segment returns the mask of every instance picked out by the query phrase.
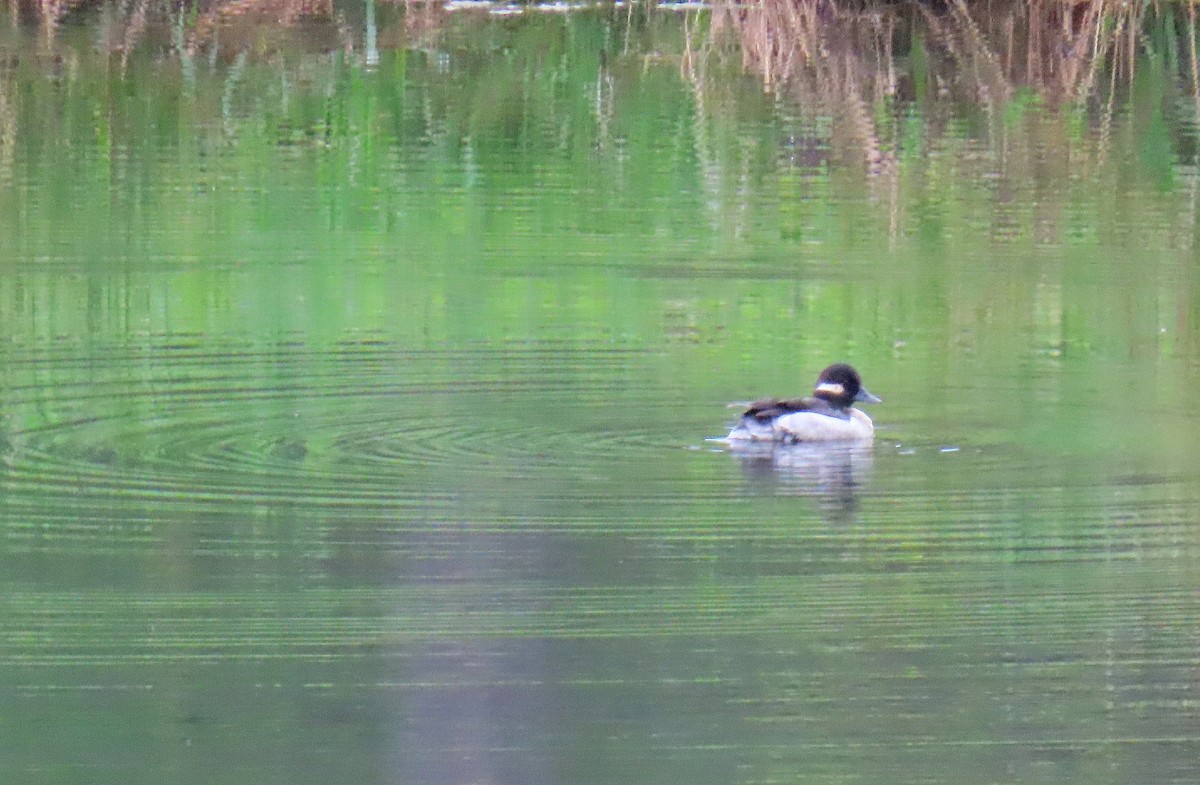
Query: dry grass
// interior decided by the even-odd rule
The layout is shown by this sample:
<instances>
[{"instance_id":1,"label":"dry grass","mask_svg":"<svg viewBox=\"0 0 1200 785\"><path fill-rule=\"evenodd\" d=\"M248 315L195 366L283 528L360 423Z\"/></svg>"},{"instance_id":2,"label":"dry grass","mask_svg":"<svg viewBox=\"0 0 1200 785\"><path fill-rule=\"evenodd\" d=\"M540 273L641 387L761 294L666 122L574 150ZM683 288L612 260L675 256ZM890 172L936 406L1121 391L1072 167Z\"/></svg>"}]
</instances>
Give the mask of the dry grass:
<instances>
[{"instance_id":1,"label":"dry grass","mask_svg":"<svg viewBox=\"0 0 1200 785\"><path fill-rule=\"evenodd\" d=\"M335 45L342 40L349 40L347 35L341 35L344 25L337 25L332 0L230 0L215 5L198 15L188 37L187 50L194 52L209 46L219 31L222 37L233 36L233 49L243 50L262 45L265 29L289 30L303 23L310 23L310 32L327 40L327 46Z\"/></svg>"},{"instance_id":2,"label":"dry grass","mask_svg":"<svg viewBox=\"0 0 1200 785\"><path fill-rule=\"evenodd\" d=\"M845 162L860 159L879 187L885 187L897 167L888 128L880 127L880 108L896 100L914 100L921 95L931 95L997 110L1024 89L1050 107L1099 97L1110 113L1117 89L1132 80L1146 5L1124 0L1012 0L921 2L833 2L829 0L716 0L708 39L684 63L702 62L716 53L736 52L745 71L758 75L767 91L788 95L794 102L833 122L828 139L834 156ZM1190 38L1195 48L1194 5L1186 7L1193 24ZM1200 84L1192 54L1193 84ZM695 68L685 68L685 75L695 79Z\"/></svg>"},{"instance_id":3,"label":"dry grass","mask_svg":"<svg viewBox=\"0 0 1200 785\"><path fill-rule=\"evenodd\" d=\"M900 15L888 5L837 4L818 0L764 0L750 5L723 1L714 8L711 29L711 45L726 48L728 38L737 41L744 70L761 76L765 90L790 92L803 105L833 120L835 131L832 136L838 144L855 146L872 174L885 174L895 168L892 155L876 133L871 113L879 101L897 93L892 45Z\"/></svg>"},{"instance_id":4,"label":"dry grass","mask_svg":"<svg viewBox=\"0 0 1200 785\"><path fill-rule=\"evenodd\" d=\"M863 123L865 107L906 88L896 70L893 47L923 46L931 64L929 88L983 103L1008 100L1019 87L1029 86L1051 104L1076 100L1104 88L1101 76L1108 75L1111 85L1132 77L1145 3L1132 0L906 0L748 0L713 0L709 40L692 34L683 55L685 72L693 72L714 47L736 46L744 69L759 76L767 90L797 90L827 106L837 100L848 123ZM304 36L324 39L324 45L352 48L359 35L346 27L330 0L198 0L183 4L170 0L7 0L12 19L36 20L50 42L64 16L101 5L118 28L106 36L109 49L126 53L149 34L155 19L174 29L183 21L189 51L210 45L219 29L232 47L253 48L282 30L305 28ZM384 40L394 44L435 36L447 15L444 0L376 0L405 7L403 31L379 31ZM1195 6L1189 1L1178 11L1195 26ZM1192 83L1197 84L1194 31L1191 40Z\"/></svg>"},{"instance_id":5,"label":"dry grass","mask_svg":"<svg viewBox=\"0 0 1200 785\"><path fill-rule=\"evenodd\" d=\"M959 0L937 3L837 3L826 0L760 0L750 3L720 0L714 10L713 35L732 35L740 43L745 69L760 75L768 89L803 80L820 94L889 95L897 90L892 47L897 39L907 36L912 46L924 46L930 58L934 90L959 92L978 101L1008 100L1018 87L1030 87L1051 103L1076 100L1096 91L1099 74L1106 68L1115 80L1131 78L1145 4L1122 0L995 0L969 3ZM915 18L920 16L920 41L915 40Z\"/></svg>"}]
</instances>

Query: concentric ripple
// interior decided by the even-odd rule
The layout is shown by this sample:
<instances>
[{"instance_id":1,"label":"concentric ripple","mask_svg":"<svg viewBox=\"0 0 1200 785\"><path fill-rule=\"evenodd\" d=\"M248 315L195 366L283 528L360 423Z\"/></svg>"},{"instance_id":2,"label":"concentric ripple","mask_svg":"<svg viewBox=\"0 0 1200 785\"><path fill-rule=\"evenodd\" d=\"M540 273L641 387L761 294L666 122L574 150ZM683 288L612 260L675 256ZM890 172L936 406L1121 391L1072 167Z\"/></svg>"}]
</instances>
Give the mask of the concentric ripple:
<instances>
[{"instance_id":1,"label":"concentric ripple","mask_svg":"<svg viewBox=\"0 0 1200 785\"><path fill-rule=\"evenodd\" d=\"M216 520L191 548L233 551L255 536L246 523L283 509L282 520L303 522L302 545L316 553L337 543L405 549L405 535L441 531L429 549L450 554L463 546L445 531L619 533L628 543L693 547L686 558L707 559L731 543L768 543L754 559L787 571L795 563L835 562L861 550L864 536L889 560L907 566L994 561L998 552L1019 560L1134 558L1188 548L1197 499L1188 464L1165 471L1076 456L1067 461L1051 450L936 431L942 423L908 421L883 409L873 454L847 456L844 466L829 451L742 456L702 447L703 428L719 431L723 410L698 401L699 421L642 414L670 411L682 395L655 372L656 358L636 347L574 341L414 349L390 342L224 344L218 348L193 340L140 345L48 345L8 351L1 476L6 532L18 541L48 544L84 541L99 549L164 541L173 522L190 532L196 520ZM272 547L287 539L287 532L262 535Z\"/></svg>"},{"instance_id":2,"label":"concentric ripple","mask_svg":"<svg viewBox=\"0 0 1200 785\"><path fill-rule=\"evenodd\" d=\"M9 387L9 485L47 491L71 489L188 498L302 498L310 502L344 503L397 492L390 480L457 467L478 477L519 475L531 467L565 466L664 448L649 431L605 428L600 415L584 420L575 413L612 397L636 404L637 391L620 382L639 354L600 346L481 347L478 351L409 351L383 343L341 345L324 350L289 342L264 349L217 352L189 345L105 349L104 363L59 350L10 358L8 365L29 382Z\"/></svg>"}]
</instances>

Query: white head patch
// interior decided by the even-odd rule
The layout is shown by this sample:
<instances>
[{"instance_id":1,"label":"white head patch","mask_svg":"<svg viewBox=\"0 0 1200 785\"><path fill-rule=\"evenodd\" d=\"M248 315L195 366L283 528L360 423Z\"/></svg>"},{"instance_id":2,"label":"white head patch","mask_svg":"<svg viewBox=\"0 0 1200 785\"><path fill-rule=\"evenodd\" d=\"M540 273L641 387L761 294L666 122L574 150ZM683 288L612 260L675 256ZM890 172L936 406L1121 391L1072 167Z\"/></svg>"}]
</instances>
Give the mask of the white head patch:
<instances>
[{"instance_id":1,"label":"white head patch","mask_svg":"<svg viewBox=\"0 0 1200 785\"><path fill-rule=\"evenodd\" d=\"M813 391L816 393L827 393L836 397L843 396L845 391L843 385L833 382L825 381L818 384Z\"/></svg>"}]
</instances>

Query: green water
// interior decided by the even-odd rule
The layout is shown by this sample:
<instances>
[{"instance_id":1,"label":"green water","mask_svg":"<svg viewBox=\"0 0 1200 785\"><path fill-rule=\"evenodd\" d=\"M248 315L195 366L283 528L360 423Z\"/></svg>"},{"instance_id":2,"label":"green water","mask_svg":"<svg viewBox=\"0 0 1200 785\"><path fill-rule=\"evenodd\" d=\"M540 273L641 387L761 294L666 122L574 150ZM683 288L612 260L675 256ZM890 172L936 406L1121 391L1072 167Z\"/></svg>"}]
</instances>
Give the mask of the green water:
<instances>
[{"instance_id":1,"label":"green water","mask_svg":"<svg viewBox=\"0 0 1200 785\"><path fill-rule=\"evenodd\" d=\"M0 779L16 783L333 783L1196 782L1200 774L1200 415L1200 320L1195 103L1185 90L1178 29L1149 23L1136 77L1096 80L1115 91L1062 107L1023 89L998 105L920 86L937 65L898 51L894 68L918 87L870 103L878 160L846 128L847 106L796 87L767 90L727 41L690 62L680 52L710 28L707 12L537 14L511 19L452 13L429 29L382 9L379 64L367 66L361 49L277 30L189 49L167 22L121 53L106 15L81 13L52 35L0 13ZM713 443L732 423L727 401L807 392L823 365L850 360L878 396L874 449L784 450L738 456ZM350 11L341 22L360 43L362 19Z\"/></svg>"}]
</instances>

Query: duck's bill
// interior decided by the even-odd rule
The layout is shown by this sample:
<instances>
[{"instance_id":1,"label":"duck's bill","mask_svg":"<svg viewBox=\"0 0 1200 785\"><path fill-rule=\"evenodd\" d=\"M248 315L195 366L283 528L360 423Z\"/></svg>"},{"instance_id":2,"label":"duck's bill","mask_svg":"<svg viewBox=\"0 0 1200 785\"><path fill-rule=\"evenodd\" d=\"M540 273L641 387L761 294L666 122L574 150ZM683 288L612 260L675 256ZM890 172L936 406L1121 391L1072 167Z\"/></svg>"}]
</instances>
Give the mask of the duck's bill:
<instances>
[{"instance_id":1,"label":"duck's bill","mask_svg":"<svg viewBox=\"0 0 1200 785\"><path fill-rule=\"evenodd\" d=\"M860 389L854 399L855 402L866 403L882 403L882 400L865 389Z\"/></svg>"}]
</instances>

